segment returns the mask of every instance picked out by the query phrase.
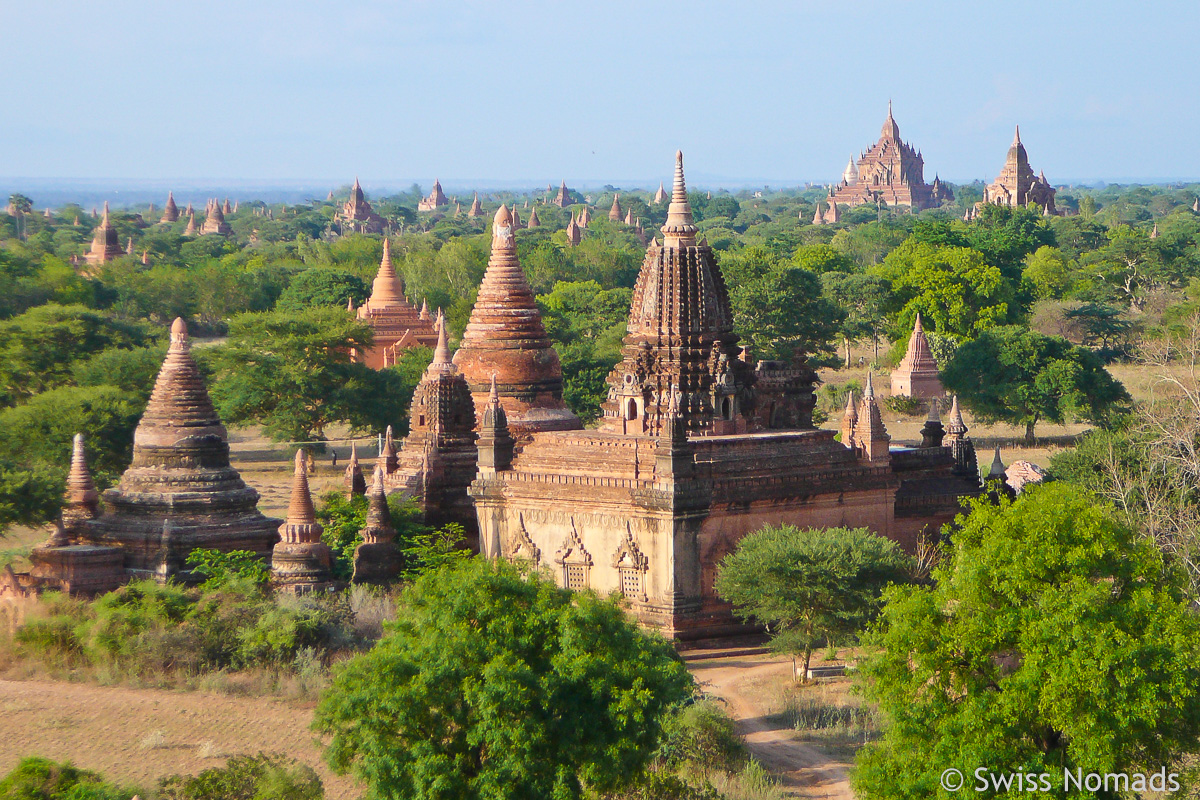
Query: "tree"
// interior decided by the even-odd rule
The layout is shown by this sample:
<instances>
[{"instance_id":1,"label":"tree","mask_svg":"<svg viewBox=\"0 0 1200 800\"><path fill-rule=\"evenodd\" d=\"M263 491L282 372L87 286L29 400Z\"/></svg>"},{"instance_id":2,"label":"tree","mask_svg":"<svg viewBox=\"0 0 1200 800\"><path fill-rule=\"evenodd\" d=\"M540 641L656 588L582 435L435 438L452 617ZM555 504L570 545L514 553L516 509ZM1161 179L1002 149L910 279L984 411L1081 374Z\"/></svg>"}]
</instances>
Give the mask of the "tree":
<instances>
[{"instance_id":1,"label":"tree","mask_svg":"<svg viewBox=\"0 0 1200 800\"><path fill-rule=\"evenodd\" d=\"M943 383L949 391L957 393L964 404L979 418L1025 426L1025 440L1032 445L1036 423L1043 420L1062 425L1067 419L1084 419L1099 423L1122 409L1131 399L1124 387L1107 372L1095 354L1060 337L1051 337L1015 326L1004 326L986 331L976 340L962 345L942 371Z\"/></svg>"},{"instance_id":2,"label":"tree","mask_svg":"<svg viewBox=\"0 0 1200 800\"><path fill-rule=\"evenodd\" d=\"M119 348L131 349L149 344L154 336L149 326L117 319L113 315L79 306L65 306L47 303L0 323L0 405L13 405L39 392L70 382L72 365L106 349Z\"/></svg>"},{"instance_id":3,"label":"tree","mask_svg":"<svg viewBox=\"0 0 1200 800\"><path fill-rule=\"evenodd\" d=\"M1035 299L1059 299L1069 290L1073 282L1072 270L1062 252L1056 247L1045 245L1025 257L1022 280L1030 286Z\"/></svg>"},{"instance_id":4,"label":"tree","mask_svg":"<svg viewBox=\"0 0 1200 800\"><path fill-rule=\"evenodd\" d=\"M348 300L352 300L357 307L370 295L370 287L360 276L346 270L330 267L313 267L295 276L280 296L276 306L277 310L293 312L316 306L332 306L345 308Z\"/></svg>"},{"instance_id":5,"label":"tree","mask_svg":"<svg viewBox=\"0 0 1200 800\"><path fill-rule=\"evenodd\" d=\"M547 332L558 352L564 377L564 401L587 423L599 417L601 404L607 396L606 376L619 361L632 292L625 288L603 290L596 281L558 282L551 293L536 297Z\"/></svg>"},{"instance_id":6,"label":"tree","mask_svg":"<svg viewBox=\"0 0 1200 800\"><path fill-rule=\"evenodd\" d=\"M833 341L846 314L822 295L820 279L815 273L784 260L762 247L752 246L725 257L721 264L727 281L736 330L757 357L789 359L801 353L816 355L834 353Z\"/></svg>"},{"instance_id":7,"label":"tree","mask_svg":"<svg viewBox=\"0 0 1200 800\"><path fill-rule=\"evenodd\" d=\"M374 649L339 666L315 713L314 728L332 737L326 754L330 764L341 773L350 770L379 798L466 800L497 797L581 799L584 787L599 794L621 788L635 778L649 760L660 737L662 720L668 709L690 695L693 682L669 643L627 619L615 601L558 588L540 574L523 574L509 564L472 559L454 568L429 572L404 589L398 607L398 619Z\"/></svg>"},{"instance_id":8,"label":"tree","mask_svg":"<svg viewBox=\"0 0 1200 800\"><path fill-rule=\"evenodd\" d=\"M860 749L852 780L856 796L869 800L878 798L952 796L938 791L939 776L950 766L961 771L970 786L978 767L993 775L1050 773L1055 787L1062 787L1063 770L1103 773L1150 773L1179 753L1196 751L1200 730L1200 621L1183 598L1180 572L1169 565L1149 541L1141 540L1091 493L1063 484L1048 484L1024 493L1014 502L976 499L928 585L892 587L869 642L875 649L861 670L863 690L889 721L882 738ZM1010 791L988 789L991 796L1028 797L1015 782Z\"/></svg>"},{"instance_id":9,"label":"tree","mask_svg":"<svg viewBox=\"0 0 1200 800\"><path fill-rule=\"evenodd\" d=\"M216 377L211 392L226 423L262 423L267 434L280 441L305 441L323 438L326 426L341 421L358 430L380 430L389 423L406 430L406 412L412 390L395 369L376 371L351 360L351 350L368 348L373 340L370 328L353 318L343 309L320 307L297 312L256 313L239 315L231 321L228 341L215 352Z\"/></svg>"},{"instance_id":10,"label":"tree","mask_svg":"<svg viewBox=\"0 0 1200 800\"><path fill-rule=\"evenodd\" d=\"M887 281L876 275L858 273L826 272L821 277L823 292L828 299L846 311L847 315L840 328L840 332L845 344L845 366L850 367L850 342L870 338L874 347L874 360L878 361L878 342L886 320L885 310L890 299L889 287Z\"/></svg>"},{"instance_id":11,"label":"tree","mask_svg":"<svg viewBox=\"0 0 1200 800\"><path fill-rule=\"evenodd\" d=\"M754 619L766 626L771 636L771 650L792 655L794 669L806 681L812 651L823 642L831 644L860 631L878 609L883 589L890 583L907 580L910 563L895 543L861 528L800 529L789 525L777 527L768 526L743 538L736 551L721 562L715 587L719 595L734 605L736 613L745 619ZM801 657L803 671L796 670L796 655Z\"/></svg>"},{"instance_id":12,"label":"tree","mask_svg":"<svg viewBox=\"0 0 1200 800\"><path fill-rule=\"evenodd\" d=\"M934 245L910 239L885 257L884 264L871 272L890 281L893 295L893 328L896 339L905 336L912 329L916 314L920 313L926 326L944 335L967 339L992 326L1002 324L1008 319L1014 289L998 268L987 264L980 252L971 248Z\"/></svg>"},{"instance_id":13,"label":"tree","mask_svg":"<svg viewBox=\"0 0 1200 800\"><path fill-rule=\"evenodd\" d=\"M0 782L0 799L5 800L128 800L137 795L136 790L117 786L104 780L100 774L76 768L68 763L57 763L44 758L28 757L23 759Z\"/></svg>"}]
</instances>

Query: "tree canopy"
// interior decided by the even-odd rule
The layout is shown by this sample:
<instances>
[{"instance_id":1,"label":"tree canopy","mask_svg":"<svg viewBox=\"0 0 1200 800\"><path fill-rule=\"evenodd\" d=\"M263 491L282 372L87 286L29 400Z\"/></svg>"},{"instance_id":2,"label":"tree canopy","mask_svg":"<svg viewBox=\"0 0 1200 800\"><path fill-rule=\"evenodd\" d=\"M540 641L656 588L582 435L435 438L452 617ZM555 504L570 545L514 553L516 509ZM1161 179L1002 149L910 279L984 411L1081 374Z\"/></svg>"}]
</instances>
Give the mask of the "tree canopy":
<instances>
[{"instance_id":1,"label":"tree canopy","mask_svg":"<svg viewBox=\"0 0 1200 800\"><path fill-rule=\"evenodd\" d=\"M334 769L352 772L366 783L374 797L413 800L467 800L498 797L570 799L584 797L584 788L601 793L621 788L639 776L659 741L664 713L691 693L692 680L668 642L628 621L616 602L558 588L539 574L524 575L508 564L472 559L456 567L430 571L403 590L396 623L374 649L341 665L318 707L313 727L332 738L326 755Z\"/></svg>"},{"instance_id":2,"label":"tree canopy","mask_svg":"<svg viewBox=\"0 0 1200 800\"><path fill-rule=\"evenodd\" d=\"M1047 484L995 505L985 499L974 501L928 586L893 586L868 642L876 649L861 670L866 698L879 704L888 722L882 738L859 750L852 782L856 795L867 800L902 797L954 796L937 788L941 771L954 767L972 784L977 767L994 774L1051 773L1061 788L1063 769L1102 773L1155 772L1182 752L1194 752L1200 739L1200 621L1183 597L1181 573L1167 563L1149 540L1139 538L1091 493L1065 484ZM1015 786L994 796L1025 797Z\"/></svg>"},{"instance_id":3,"label":"tree canopy","mask_svg":"<svg viewBox=\"0 0 1200 800\"><path fill-rule=\"evenodd\" d=\"M957 393L964 404L980 419L1004 421L1026 427L1026 440L1033 442L1035 424L1042 420L1060 424L1069 419L1083 419L1099 422L1118 411L1131 400L1124 387L1109 374L1095 353L1059 337L1050 337L1015 326L1004 326L985 331L976 339L962 345L942 371L943 383L949 391Z\"/></svg>"}]
</instances>

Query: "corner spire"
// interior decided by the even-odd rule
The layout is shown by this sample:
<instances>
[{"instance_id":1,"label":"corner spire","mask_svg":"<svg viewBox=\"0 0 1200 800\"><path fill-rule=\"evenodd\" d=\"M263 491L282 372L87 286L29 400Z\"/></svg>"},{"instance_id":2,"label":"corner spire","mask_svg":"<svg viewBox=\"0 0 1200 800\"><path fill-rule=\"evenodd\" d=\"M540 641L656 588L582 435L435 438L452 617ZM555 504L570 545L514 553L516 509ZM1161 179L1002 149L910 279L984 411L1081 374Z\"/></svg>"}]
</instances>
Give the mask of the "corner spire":
<instances>
[{"instance_id":1,"label":"corner spire","mask_svg":"<svg viewBox=\"0 0 1200 800\"><path fill-rule=\"evenodd\" d=\"M1015 133L1013 142L1011 146L1016 146L1021 144L1019 129L1019 124L1015 126Z\"/></svg>"}]
</instances>

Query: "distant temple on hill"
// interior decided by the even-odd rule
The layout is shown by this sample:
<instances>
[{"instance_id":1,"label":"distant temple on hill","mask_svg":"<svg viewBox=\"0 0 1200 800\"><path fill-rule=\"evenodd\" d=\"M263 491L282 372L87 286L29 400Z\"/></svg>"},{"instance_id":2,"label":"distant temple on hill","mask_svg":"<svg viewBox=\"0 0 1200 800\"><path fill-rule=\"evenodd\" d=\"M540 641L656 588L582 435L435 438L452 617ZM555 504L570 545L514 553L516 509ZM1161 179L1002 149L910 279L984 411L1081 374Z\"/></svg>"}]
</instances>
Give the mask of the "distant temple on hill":
<instances>
[{"instance_id":1,"label":"distant temple on hill","mask_svg":"<svg viewBox=\"0 0 1200 800\"><path fill-rule=\"evenodd\" d=\"M430 195L421 199L418 204L418 211L433 211L440 207L449 205L450 201L443 192L442 187L439 180L435 179Z\"/></svg>"},{"instance_id":2,"label":"distant temple on hill","mask_svg":"<svg viewBox=\"0 0 1200 800\"><path fill-rule=\"evenodd\" d=\"M1025 148L1020 139L1019 127L1017 125L1013 141L1008 151L1005 164L996 180L985 187L983 203L1012 207L1022 207L1032 203L1041 207L1046 214L1053 215L1057 213L1054 201L1056 190L1048 183L1043 172L1035 175L1030 165Z\"/></svg>"},{"instance_id":3,"label":"distant temple on hill","mask_svg":"<svg viewBox=\"0 0 1200 800\"><path fill-rule=\"evenodd\" d=\"M375 213L370 203L366 200L358 178L356 177L348 199L343 205L336 218L341 225L353 231L364 233L379 234L383 232L387 220Z\"/></svg>"},{"instance_id":4,"label":"distant temple on hill","mask_svg":"<svg viewBox=\"0 0 1200 800\"><path fill-rule=\"evenodd\" d=\"M953 193L936 176L933 185L926 185L923 178L923 158L920 152L902 140L889 100L888 112L879 140L855 162L851 160L829 200L830 204L844 204L852 207L865 204L886 203L889 207L906 206L918 210L935 207L953 199Z\"/></svg>"},{"instance_id":5,"label":"distant temple on hill","mask_svg":"<svg viewBox=\"0 0 1200 800\"><path fill-rule=\"evenodd\" d=\"M408 302L405 296L403 282L395 270L390 253L390 240L384 236L381 263L373 283L371 297L356 310L357 318L371 327L374 333L373 346L364 352L352 353L355 359L374 369L381 369L395 364L404 350L419 345L433 347L438 339L427 306L419 310ZM349 302L349 310L354 311L352 298Z\"/></svg>"}]
</instances>

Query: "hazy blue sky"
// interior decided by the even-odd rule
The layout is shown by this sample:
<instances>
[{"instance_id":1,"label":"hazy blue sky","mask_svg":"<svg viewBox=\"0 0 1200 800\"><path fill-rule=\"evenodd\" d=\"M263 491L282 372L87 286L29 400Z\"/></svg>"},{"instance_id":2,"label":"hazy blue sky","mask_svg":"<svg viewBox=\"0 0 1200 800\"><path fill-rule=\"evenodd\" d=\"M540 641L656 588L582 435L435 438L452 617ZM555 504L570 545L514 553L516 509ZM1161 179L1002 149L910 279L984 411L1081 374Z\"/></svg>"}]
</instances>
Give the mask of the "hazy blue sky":
<instances>
[{"instance_id":1,"label":"hazy blue sky","mask_svg":"<svg viewBox=\"0 0 1200 800\"><path fill-rule=\"evenodd\" d=\"M1018 122L1034 168L1052 180L1200 178L1196 137L1200 127L1200 4L1101 0L1086 2L666 2L389 2L254 0L182 2L0 0L0 50L4 55L0 176L156 179L183 177L264 180L362 177L368 187L404 179L647 182L669 177L674 149L683 148L693 181L762 180L778 184L835 179L849 158L877 139L890 96L903 137L924 151L927 180L937 173L952 180L995 177Z\"/></svg>"}]
</instances>

